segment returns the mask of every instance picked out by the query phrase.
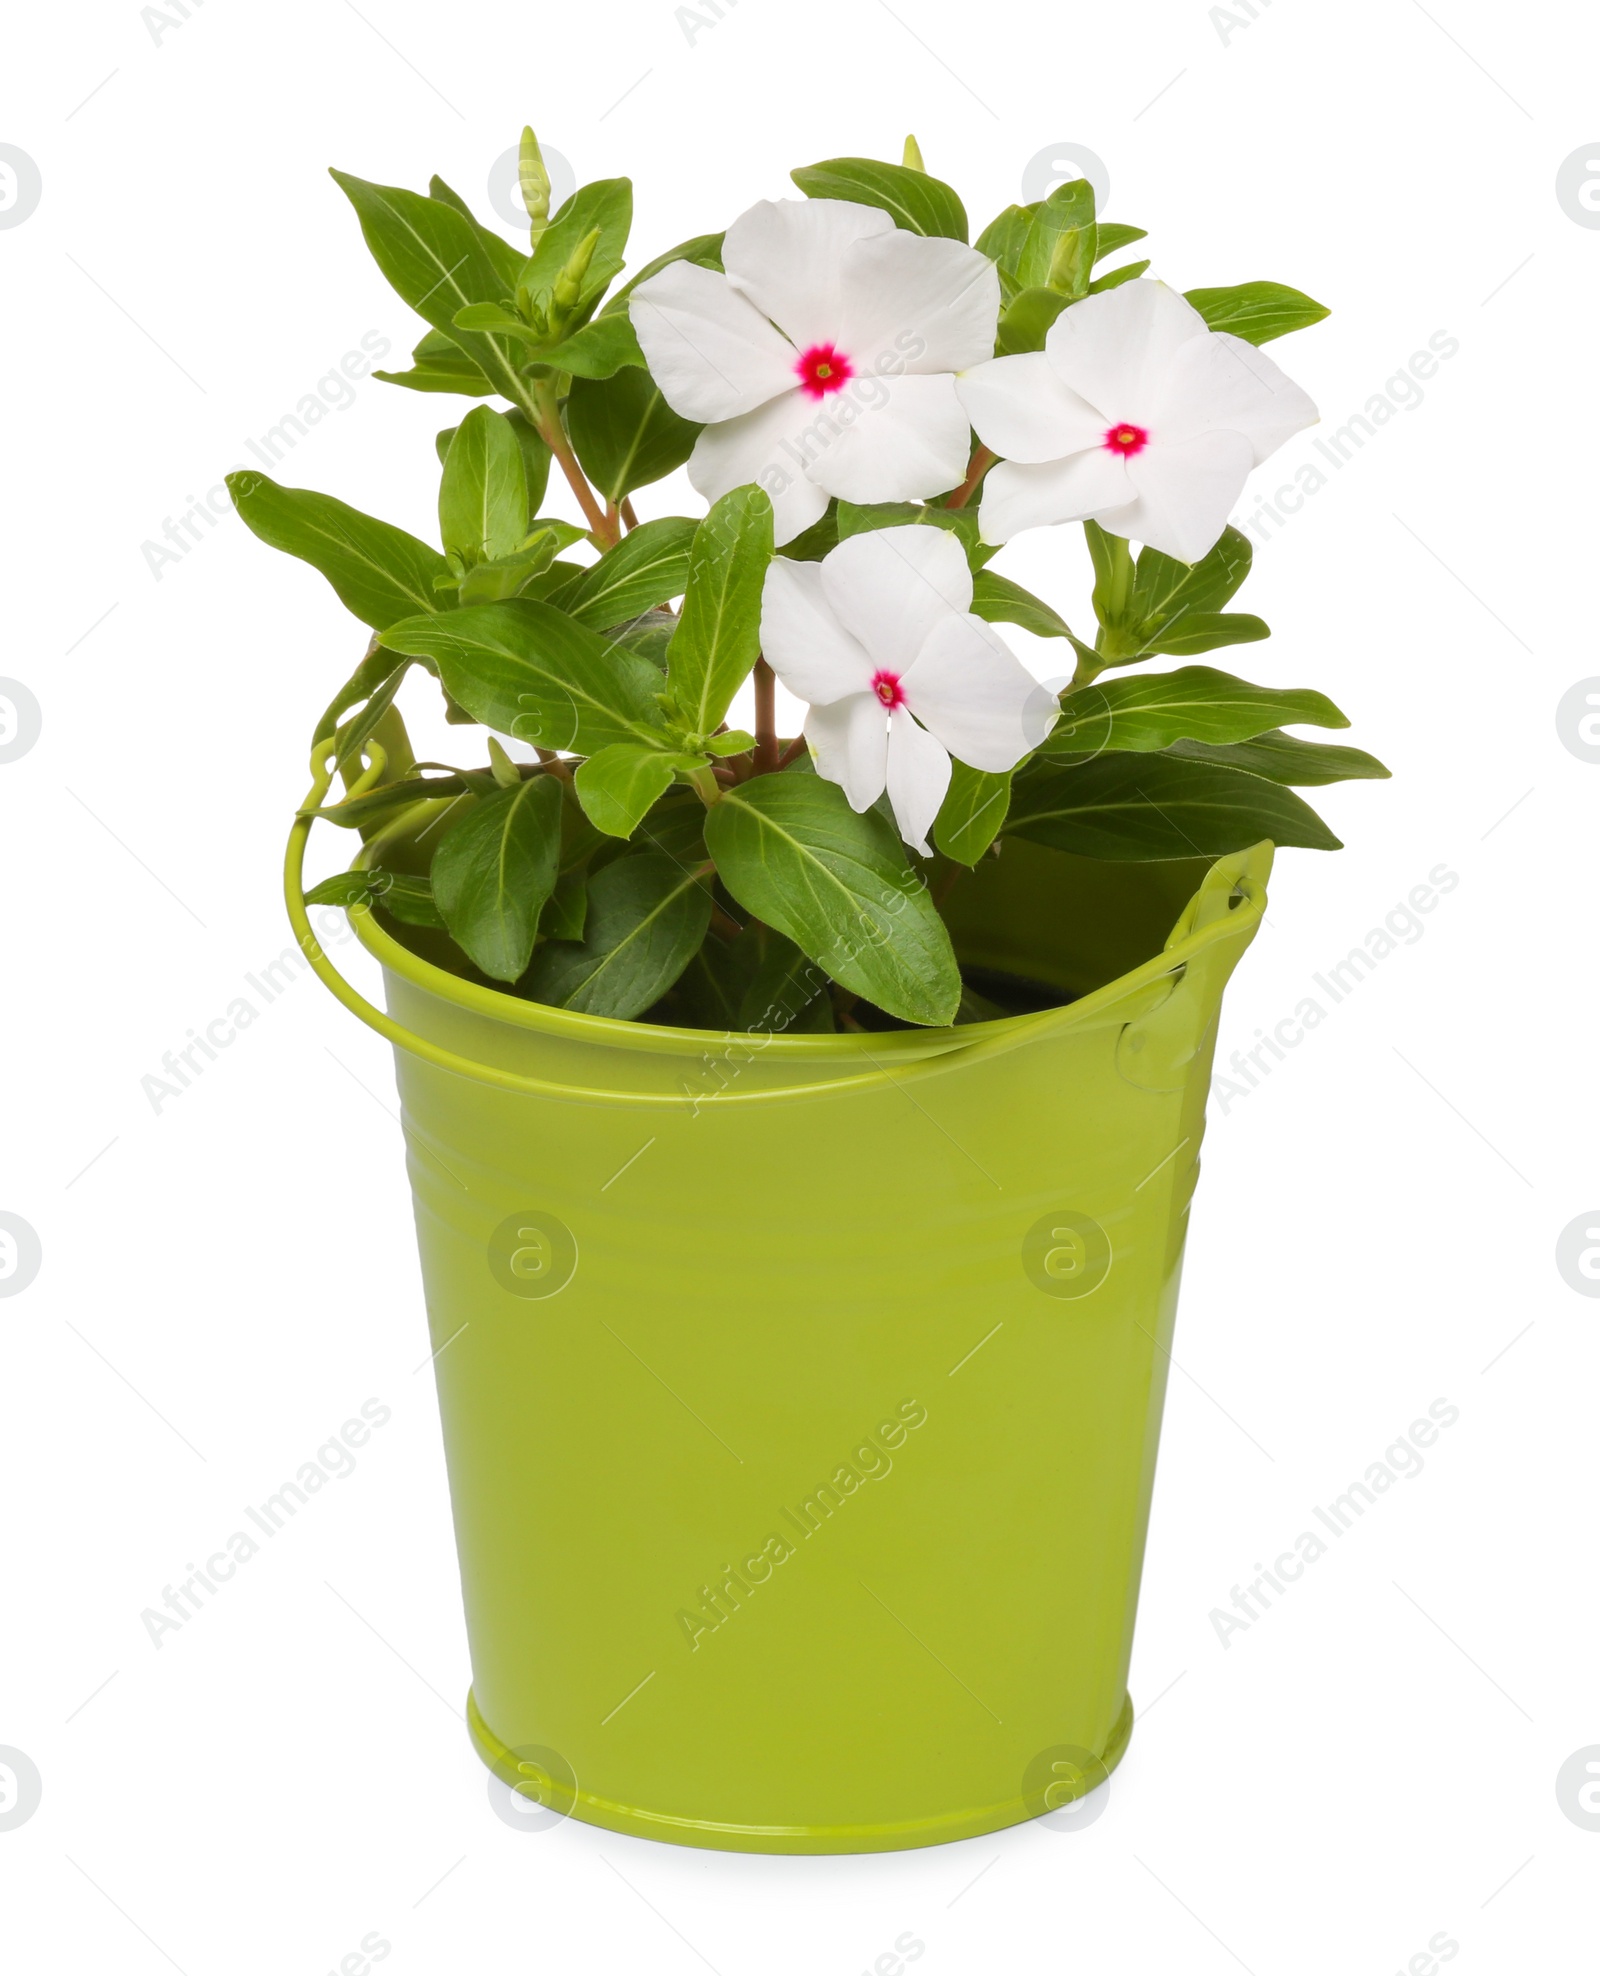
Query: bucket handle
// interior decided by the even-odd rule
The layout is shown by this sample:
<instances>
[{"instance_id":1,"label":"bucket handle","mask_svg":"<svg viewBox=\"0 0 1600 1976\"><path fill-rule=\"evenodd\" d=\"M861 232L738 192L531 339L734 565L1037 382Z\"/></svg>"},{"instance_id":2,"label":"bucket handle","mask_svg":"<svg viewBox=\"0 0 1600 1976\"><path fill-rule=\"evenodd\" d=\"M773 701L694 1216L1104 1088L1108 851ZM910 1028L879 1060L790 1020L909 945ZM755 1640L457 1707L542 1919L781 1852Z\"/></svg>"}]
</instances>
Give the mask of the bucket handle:
<instances>
[{"instance_id":1,"label":"bucket handle","mask_svg":"<svg viewBox=\"0 0 1600 1976\"><path fill-rule=\"evenodd\" d=\"M969 1061L1021 1043L1060 1013L1050 1009L1002 1038L956 1041L899 1074L875 1060L871 1070L793 1086L705 1094L623 1090L558 1083L467 1058L413 1032L367 999L341 973L320 944L310 924L304 893L304 858L310 832L337 765L336 751L326 742L312 753L312 785L288 836L284 866L284 896L290 922L302 953L318 978L348 1011L400 1050L449 1072L514 1093L577 1102L679 1109L746 1104L829 1095L897 1083L918 1068ZM369 739L363 747L369 765L347 791L347 798L362 794L380 778L386 765L381 745ZM347 912L370 912L370 905L352 903Z\"/></svg>"},{"instance_id":2,"label":"bucket handle","mask_svg":"<svg viewBox=\"0 0 1600 1976\"><path fill-rule=\"evenodd\" d=\"M284 897L297 944L315 974L348 1011L399 1049L444 1071L519 1095L531 1095L567 1102L689 1110L812 1098L898 1084L937 1070L958 1067L1016 1048L1078 1009L1069 1003L1016 1021L999 1035L965 1041L957 1038L898 1072L873 1058L871 1070L787 1086L710 1093L633 1091L558 1083L467 1058L413 1032L368 1000L339 971L311 929L304 893L304 857L312 826L339 763L339 748L324 740L312 750L312 785L288 835L284 867ZM1196 958L1195 947L1209 947L1216 936L1202 905L1205 886L1167 944L1167 967L1147 963L1145 986L1167 981L1176 989ZM382 776L387 761L380 742L368 737L361 748L368 765L350 785L348 798L364 793ZM1238 879L1264 886L1265 870L1239 871L1232 860L1224 860L1225 881L1213 873L1231 894ZM347 912L370 912L370 905L352 904ZM1182 959L1172 952L1179 945L1190 950Z\"/></svg>"}]
</instances>

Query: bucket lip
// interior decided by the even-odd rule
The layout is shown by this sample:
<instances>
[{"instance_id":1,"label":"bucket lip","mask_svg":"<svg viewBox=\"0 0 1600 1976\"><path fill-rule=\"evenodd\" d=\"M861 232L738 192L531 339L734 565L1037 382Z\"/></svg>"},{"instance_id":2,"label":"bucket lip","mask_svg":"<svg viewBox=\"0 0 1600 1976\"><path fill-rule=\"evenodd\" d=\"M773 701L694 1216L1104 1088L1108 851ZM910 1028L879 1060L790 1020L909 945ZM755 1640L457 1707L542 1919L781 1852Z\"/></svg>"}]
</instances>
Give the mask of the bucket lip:
<instances>
[{"instance_id":1,"label":"bucket lip","mask_svg":"<svg viewBox=\"0 0 1600 1976\"><path fill-rule=\"evenodd\" d=\"M463 1011L543 1035L626 1050L675 1055L703 1053L707 1047L750 1043L797 1064L846 1060L880 1068L883 1055L907 1063L969 1049L977 1043L1001 1044L1046 1027L1064 1028L1087 1022L1143 987L1176 978L1203 948L1258 921L1264 911L1272 847L1264 845L1217 858L1163 949L1138 966L1085 995L1051 1009L980 1023L853 1034L846 1032L796 1035L767 1031L722 1031L643 1023L562 1009L473 983L418 956L380 925L369 906L350 907L349 918L360 943L384 968L413 987ZM351 868L360 869L376 861L387 838L414 825L420 810L446 806L443 798L409 806L363 845ZM1230 894L1239 894L1238 907L1194 924L1196 903L1220 876Z\"/></svg>"}]
</instances>

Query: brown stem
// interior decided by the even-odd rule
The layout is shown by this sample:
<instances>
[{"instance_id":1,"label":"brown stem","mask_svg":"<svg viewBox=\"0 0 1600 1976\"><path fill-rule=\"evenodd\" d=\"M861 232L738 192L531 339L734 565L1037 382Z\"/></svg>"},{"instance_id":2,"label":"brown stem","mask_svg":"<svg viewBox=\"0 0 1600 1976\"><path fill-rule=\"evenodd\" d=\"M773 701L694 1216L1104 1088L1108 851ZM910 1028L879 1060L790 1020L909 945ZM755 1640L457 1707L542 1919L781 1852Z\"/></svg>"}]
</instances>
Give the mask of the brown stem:
<instances>
[{"instance_id":1,"label":"brown stem","mask_svg":"<svg viewBox=\"0 0 1600 1976\"><path fill-rule=\"evenodd\" d=\"M535 400L539 414L536 424L539 434L560 466L584 514L590 529L603 547L614 545L621 533L615 509L609 512L601 507L576 458L561 422L559 407L546 387L539 390Z\"/></svg>"},{"instance_id":2,"label":"brown stem","mask_svg":"<svg viewBox=\"0 0 1600 1976\"><path fill-rule=\"evenodd\" d=\"M784 747L777 764L779 769L786 767L803 753L807 745L805 735L801 734L793 739Z\"/></svg>"},{"instance_id":3,"label":"brown stem","mask_svg":"<svg viewBox=\"0 0 1600 1976\"><path fill-rule=\"evenodd\" d=\"M624 497L620 505L620 512L622 520L629 532L639 525L638 518L630 498Z\"/></svg>"},{"instance_id":4,"label":"brown stem","mask_svg":"<svg viewBox=\"0 0 1600 1976\"><path fill-rule=\"evenodd\" d=\"M965 506L990 465L995 461L997 455L980 442L974 449L966 476L962 483L947 499L944 505L949 509L958 510Z\"/></svg>"},{"instance_id":5,"label":"brown stem","mask_svg":"<svg viewBox=\"0 0 1600 1976\"><path fill-rule=\"evenodd\" d=\"M968 868L958 862L952 861L950 868L940 879L933 889L932 899L936 908L941 907L955 884Z\"/></svg>"},{"instance_id":6,"label":"brown stem","mask_svg":"<svg viewBox=\"0 0 1600 1976\"><path fill-rule=\"evenodd\" d=\"M541 747L536 747L535 751L539 761L547 771L563 781L571 782L573 778L573 771L570 765L558 755Z\"/></svg>"},{"instance_id":7,"label":"brown stem","mask_svg":"<svg viewBox=\"0 0 1600 1976\"><path fill-rule=\"evenodd\" d=\"M755 759L757 772L770 772L779 766L779 747L776 729L776 678L769 664L762 658L757 660L755 668L756 738Z\"/></svg>"}]
</instances>

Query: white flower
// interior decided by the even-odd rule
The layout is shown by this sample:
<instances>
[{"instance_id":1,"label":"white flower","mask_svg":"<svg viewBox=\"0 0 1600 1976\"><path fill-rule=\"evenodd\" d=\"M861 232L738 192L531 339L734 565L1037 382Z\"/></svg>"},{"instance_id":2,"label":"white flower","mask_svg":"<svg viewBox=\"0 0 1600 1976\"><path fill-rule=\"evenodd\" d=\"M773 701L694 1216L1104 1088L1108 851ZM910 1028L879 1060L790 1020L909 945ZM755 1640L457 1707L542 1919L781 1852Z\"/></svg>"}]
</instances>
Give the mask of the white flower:
<instances>
[{"instance_id":1,"label":"white flower","mask_svg":"<svg viewBox=\"0 0 1600 1976\"><path fill-rule=\"evenodd\" d=\"M863 813L887 790L901 835L925 856L930 854L927 836L951 782L951 757L991 773L1009 770L1042 741L1055 723L1059 704L1026 671L989 624L970 614L973 580L960 544L951 533L931 525L908 525L848 537L819 563L777 558L770 564L764 587L761 633L764 655L787 689L810 704L804 727L820 775L841 785L853 809Z\"/></svg>"},{"instance_id":2,"label":"white flower","mask_svg":"<svg viewBox=\"0 0 1600 1976\"><path fill-rule=\"evenodd\" d=\"M632 293L629 315L652 375L673 411L705 425L689 463L690 481L709 500L754 481L773 498L780 546L822 516L831 495L860 503L922 499L959 485L968 467L969 421L956 395L954 373L992 354L999 306L999 279L990 259L957 241L906 233L880 209L832 199L757 203L728 229L723 246L724 274L684 262L671 263Z\"/></svg>"},{"instance_id":3,"label":"white flower","mask_svg":"<svg viewBox=\"0 0 1600 1976\"><path fill-rule=\"evenodd\" d=\"M1003 458L986 477L979 519L985 541L1000 542L1031 526L1092 518L1111 533L1139 541L1188 564L1200 559L1218 540L1251 469L1319 416L1310 398L1255 347L1232 335L1211 332L1190 303L1160 282L1138 279L1064 309L1049 331L1043 352L1006 356L978 365L957 379L957 389L980 439Z\"/></svg>"}]
</instances>

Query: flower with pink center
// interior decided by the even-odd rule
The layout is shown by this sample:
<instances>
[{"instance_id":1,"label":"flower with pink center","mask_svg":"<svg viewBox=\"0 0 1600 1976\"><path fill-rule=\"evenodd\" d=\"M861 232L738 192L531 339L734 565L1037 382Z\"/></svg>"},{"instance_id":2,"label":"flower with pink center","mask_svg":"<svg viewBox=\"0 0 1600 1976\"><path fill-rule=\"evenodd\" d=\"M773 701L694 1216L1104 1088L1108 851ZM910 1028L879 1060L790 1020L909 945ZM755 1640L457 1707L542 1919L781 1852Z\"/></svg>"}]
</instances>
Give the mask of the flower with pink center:
<instances>
[{"instance_id":1,"label":"flower with pink center","mask_svg":"<svg viewBox=\"0 0 1600 1976\"><path fill-rule=\"evenodd\" d=\"M818 774L842 786L853 809L863 813L887 791L901 835L922 854L951 780L951 758L993 773L1008 771L1043 741L1056 721L1058 701L1031 677L990 625L972 614L973 576L955 535L934 525L907 525L850 536L819 562L774 558L765 580L761 627L763 653L785 687L809 705L804 728Z\"/></svg>"},{"instance_id":2,"label":"flower with pink center","mask_svg":"<svg viewBox=\"0 0 1600 1976\"><path fill-rule=\"evenodd\" d=\"M985 479L979 522L986 542L1004 542L1028 527L1091 518L1112 534L1137 540L1188 564L1200 559L1218 540L1253 468L1319 416L1310 398L1257 348L1232 335L1212 332L1192 305L1164 284L1141 278L1065 308L1048 331L1043 351L1001 357L972 367L957 379L957 391L981 440L1002 457Z\"/></svg>"},{"instance_id":3,"label":"flower with pink center","mask_svg":"<svg viewBox=\"0 0 1600 1976\"><path fill-rule=\"evenodd\" d=\"M689 463L690 480L709 501L753 481L773 499L777 542L781 546L822 516L832 495L858 503L924 499L956 487L966 474L971 428L956 392L955 374L992 354L1000 299L998 275L990 258L957 241L901 231L885 211L851 202L819 199L761 202L735 221L723 240L724 273L679 260L640 284L629 299L630 318L651 374L672 410L704 426Z\"/></svg>"},{"instance_id":4,"label":"flower with pink center","mask_svg":"<svg viewBox=\"0 0 1600 1976\"><path fill-rule=\"evenodd\" d=\"M850 358L831 343L822 343L814 346L801 354L794 366L804 392L813 399L822 399L844 388L855 373Z\"/></svg>"}]
</instances>

